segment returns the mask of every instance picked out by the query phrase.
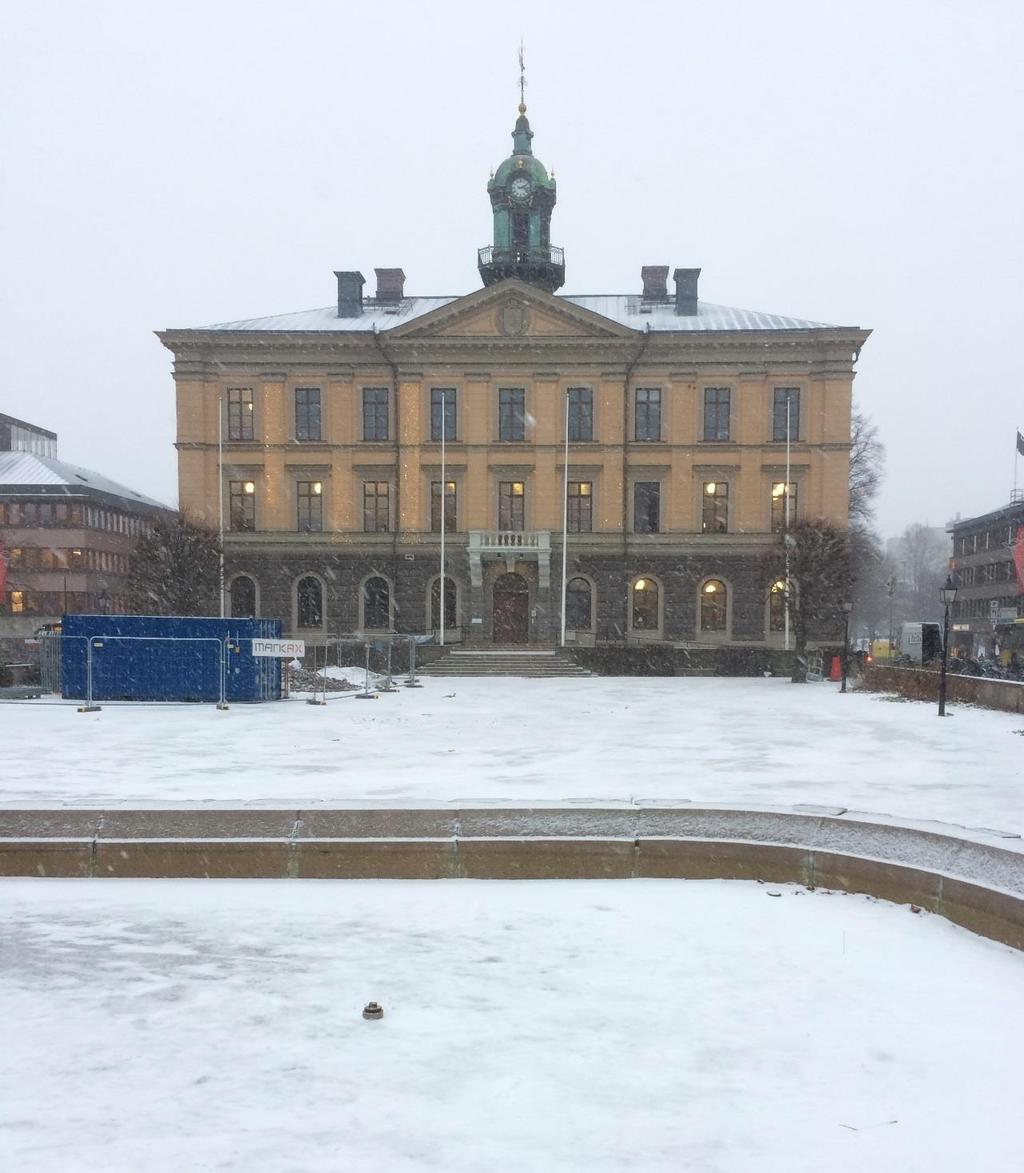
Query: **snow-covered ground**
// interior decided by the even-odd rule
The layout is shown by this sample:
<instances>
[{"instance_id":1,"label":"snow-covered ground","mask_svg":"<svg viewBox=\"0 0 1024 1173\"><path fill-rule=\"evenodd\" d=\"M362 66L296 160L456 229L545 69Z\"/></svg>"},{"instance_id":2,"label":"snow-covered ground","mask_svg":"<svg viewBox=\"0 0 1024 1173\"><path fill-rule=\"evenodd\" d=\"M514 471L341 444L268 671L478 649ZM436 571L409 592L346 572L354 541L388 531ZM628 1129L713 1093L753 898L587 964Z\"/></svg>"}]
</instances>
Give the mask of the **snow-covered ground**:
<instances>
[{"instance_id":1,"label":"snow-covered ground","mask_svg":"<svg viewBox=\"0 0 1024 1173\"><path fill-rule=\"evenodd\" d=\"M724 881L443 882L330 881L99 881L7 880L0 882L0 993L4 1022L0 1064L0 1168L20 1173L224 1170L267 1173L446 1171L691 1170L701 1173L951 1173L1019 1170L1019 1072L1024 1040L1024 957L934 917L860 897ZM364 1022L360 1009L371 998L386 1007L383 1021Z\"/></svg>"},{"instance_id":2,"label":"snow-covered ground","mask_svg":"<svg viewBox=\"0 0 1024 1173\"><path fill-rule=\"evenodd\" d=\"M931 706L867 694L840 695L832 683L795 686L778 679L596 678L573 679L429 679L423 688L360 702L353 694L329 694L327 706L310 706L298 699L261 706L235 705L225 714L209 706L107 705L99 714L79 714L73 704L0 704L0 743L3 747L0 804L21 800L75 803L229 800L302 805L331 800L556 801L567 799L645 799L767 804L820 803L909 818L1024 831L1024 717L956 706L943 721Z\"/></svg>"}]
</instances>

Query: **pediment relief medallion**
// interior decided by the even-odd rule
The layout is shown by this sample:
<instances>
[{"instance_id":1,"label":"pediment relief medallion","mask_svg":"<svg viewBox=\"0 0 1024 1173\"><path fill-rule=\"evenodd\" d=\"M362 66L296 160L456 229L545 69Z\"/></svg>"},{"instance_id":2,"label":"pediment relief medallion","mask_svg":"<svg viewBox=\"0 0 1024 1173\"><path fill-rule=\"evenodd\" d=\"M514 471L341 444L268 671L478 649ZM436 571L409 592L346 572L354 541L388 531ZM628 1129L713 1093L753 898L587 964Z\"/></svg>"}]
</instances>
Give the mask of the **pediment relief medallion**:
<instances>
[{"instance_id":1,"label":"pediment relief medallion","mask_svg":"<svg viewBox=\"0 0 1024 1173\"><path fill-rule=\"evenodd\" d=\"M528 306L520 300L509 300L498 308L497 315L497 321L499 332L506 337L521 337L528 332L530 325L530 311Z\"/></svg>"}]
</instances>

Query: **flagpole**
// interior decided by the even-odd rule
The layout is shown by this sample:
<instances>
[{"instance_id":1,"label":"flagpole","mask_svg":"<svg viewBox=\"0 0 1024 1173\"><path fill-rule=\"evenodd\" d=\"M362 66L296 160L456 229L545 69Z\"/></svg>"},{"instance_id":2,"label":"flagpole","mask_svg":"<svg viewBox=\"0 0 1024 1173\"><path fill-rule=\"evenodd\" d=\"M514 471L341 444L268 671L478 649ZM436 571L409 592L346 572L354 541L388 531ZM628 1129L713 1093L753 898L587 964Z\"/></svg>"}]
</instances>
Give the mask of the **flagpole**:
<instances>
[{"instance_id":1,"label":"flagpole","mask_svg":"<svg viewBox=\"0 0 1024 1173\"><path fill-rule=\"evenodd\" d=\"M784 617L784 650L788 652L790 648L790 599L791 591L789 575L790 482L791 470L791 390L786 388L786 482L784 488L784 531L783 535L784 549L785 600Z\"/></svg>"},{"instance_id":2,"label":"flagpole","mask_svg":"<svg viewBox=\"0 0 1024 1173\"><path fill-rule=\"evenodd\" d=\"M225 618L225 573L224 550L224 489L223 466L223 387L218 392L218 491L219 527L219 613L221 618Z\"/></svg>"},{"instance_id":3,"label":"flagpole","mask_svg":"<svg viewBox=\"0 0 1024 1173\"><path fill-rule=\"evenodd\" d=\"M447 417L447 389L442 390L441 465L440 506L440 570L439 599L440 645L444 647L445 641L445 550L446 528L446 445Z\"/></svg>"},{"instance_id":4,"label":"flagpole","mask_svg":"<svg viewBox=\"0 0 1024 1173\"><path fill-rule=\"evenodd\" d=\"M1018 500L1018 473L1019 457L1024 450L1024 436L1019 429L1017 429L1015 441L1014 474L1012 502L1016 503Z\"/></svg>"},{"instance_id":5,"label":"flagpole","mask_svg":"<svg viewBox=\"0 0 1024 1173\"><path fill-rule=\"evenodd\" d=\"M563 519L562 548L561 603L561 633L560 646L564 647L566 642L567 558L567 532L569 457L569 389L565 390L564 437Z\"/></svg>"}]
</instances>

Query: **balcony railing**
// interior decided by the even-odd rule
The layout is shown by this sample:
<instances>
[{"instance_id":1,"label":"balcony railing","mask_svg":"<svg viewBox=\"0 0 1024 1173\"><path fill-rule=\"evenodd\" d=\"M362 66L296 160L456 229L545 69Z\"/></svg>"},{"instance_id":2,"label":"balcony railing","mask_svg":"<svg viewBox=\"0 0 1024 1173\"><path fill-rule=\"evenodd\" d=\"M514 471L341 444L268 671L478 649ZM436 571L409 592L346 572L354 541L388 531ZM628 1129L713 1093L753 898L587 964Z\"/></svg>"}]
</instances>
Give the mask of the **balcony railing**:
<instances>
[{"instance_id":1,"label":"balcony railing","mask_svg":"<svg viewBox=\"0 0 1024 1173\"><path fill-rule=\"evenodd\" d=\"M517 550L532 551L550 551L550 535L549 531L469 531L469 552L485 553L490 552L506 553Z\"/></svg>"},{"instance_id":2,"label":"balcony railing","mask_svg":"<svg viewBox=\"0 0 1024 1173\"><path fill-rule=\"evenodd\" d=\"M564 249L556 246L542 246L499 248L487 246L478 250L478 264L482 266L498 263L504 264L509 263L523 264L532 263L548 263L564 267Z\"/></svg>"}]
</instances>

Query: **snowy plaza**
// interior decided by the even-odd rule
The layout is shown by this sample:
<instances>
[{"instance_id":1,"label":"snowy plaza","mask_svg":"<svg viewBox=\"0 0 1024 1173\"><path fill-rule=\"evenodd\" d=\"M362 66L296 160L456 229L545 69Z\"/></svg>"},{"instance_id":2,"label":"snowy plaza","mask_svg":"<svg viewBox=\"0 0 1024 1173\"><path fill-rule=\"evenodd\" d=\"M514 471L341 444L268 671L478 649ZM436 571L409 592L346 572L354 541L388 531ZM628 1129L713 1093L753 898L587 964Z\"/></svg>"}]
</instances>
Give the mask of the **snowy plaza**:
<instances>
[{"instance_id":1,"label":"snowy plaza","mask_svg":"<svg viewBox=\"0 0 1024 1173\"><path fill-rule=\"evenodd\" d=\"M1019 1166L1017 1089L1024 976L1020 955L926 914L857 896L751 883L656 881L448 881L4 881L2 1000L7 1024L0 1062L0 1166L14 1170L236 1170L389 1173L407 1170L685 1170L768 1173L1009 1171ZM361 1007L372 998L384 1005L383 1021L363 1021Z\"/></svg>"},{"instance_id":2,"label":"snowy plaza","mask_svg":"<svg viewBox=\"0 0 1024 1173\"><path fill-rule=\"evenodd\" d=\"M681 801L767 805L820 804L902 818L990 828L1017 834L1024 830L1024 721L1020 716L955 705L950 718L938 720L933 706L865 692L840 695L834 683L793 686L783 679L592 678L577 679L429 679L422 688L359 702L352 693L329 694L326 706L306 705L302 699L217 712L212 706L106 704L98 714L78 713L75 704L30 703L0 707L5 769L0 784L0 803L75 805L240 802L289 806L336 802L392 803L445 802Z\"/></svg>"},{"instance_id":3,"label":"snowy plaza","mask_svg":"<svg viewBox=\"0 0 1024 1173\"><path fill-rule=\"evenodd\" d=\"M690 1169L721 1173L880 1169L934 1173L1015 1168L1015 1081L1024 975L1020 953L908 906L790 884L665 880L509 881L2 880L0 999L8 1024L0 1067L0 1166L35 1173L66 1169L333 1171ZM593 678L573 679L428 679L422 688L360 702L352 691L254 706L112 705L81 714L73 703L33 702L0 706L6 768L0 805L26 812L37 806L185 807L456 804L705 803L792 807L820 805L1020 833L1020 717L961 706L940 722L933 706L777 679ZM384 1020L365 1022L360 1010L371 999L384 1004Z\"/></svg>"}]
</instances>

